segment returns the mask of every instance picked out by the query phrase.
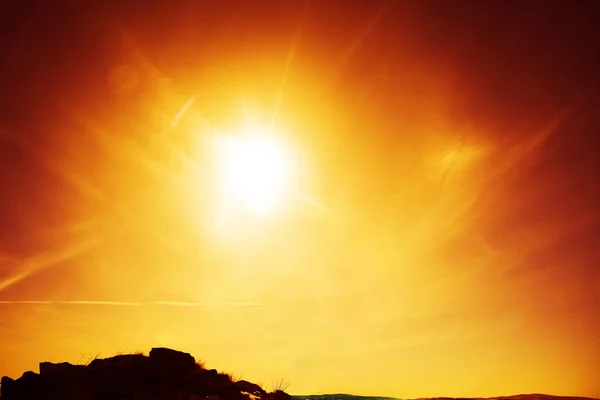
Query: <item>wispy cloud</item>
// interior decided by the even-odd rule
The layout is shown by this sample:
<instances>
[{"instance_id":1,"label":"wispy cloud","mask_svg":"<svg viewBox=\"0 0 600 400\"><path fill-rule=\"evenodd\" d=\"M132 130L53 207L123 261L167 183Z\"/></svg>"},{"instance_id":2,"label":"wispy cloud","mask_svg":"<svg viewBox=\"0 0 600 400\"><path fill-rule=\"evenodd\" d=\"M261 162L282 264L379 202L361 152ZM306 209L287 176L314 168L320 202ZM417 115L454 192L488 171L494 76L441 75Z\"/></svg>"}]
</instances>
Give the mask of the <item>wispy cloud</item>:
<instances>
[{"instance_id":1,"label":"wispy cloud","mask_svg":"<svg viewBox=\"0 0 600 400\"><path fill-rule=\"evenodd\" d=\"M100 301L78 300L60 300L56 301L52 300L0 300L0 305L75 305L98 306L121 306L130 307L153 306L193 307L209 307L208 303L196 302L164 301L133 302L121 301ZM252 302L231 302L224 301L215 303L218 305L236 307L251 307L262 306L262 303Z\"/></svg>"},{"instance_id":2,"label":"wispy cloud","mask_svg":"<svg viewBox=\"0 0 600 400\"><path fill-rule=\"evenodd\" d=\"M173 119L171 123L172 127L176 127L181 118L182 118L191 106L192 106L196 99L196 98L195 94L194 96L190 97L178 111Z\"/></svg>"},{"instance_id":3,"label":"wispy cloud","mask_svg":"<svg viewBox=\"0 0 600 400\"><path fill-rule=\"evenodd\" d=\"M0 281L0 292L5 290L33 274L39 271L56 265L74 258L98 246L102 242L97 238L92 237L70 245L58 251L45 253L31 258L21 263L21 270L10 277Z\"/></svg>"},{"instance_id":4,"label":"wispy cloud","mask_svg":"<svg viewBox=\"0 0 600 400\"><path fill-rule=\"evenodd\" d=\"M251 302L220 302L219 304L223 305L232 306L239 306L243 307L250 306L261 306L265 305L263 303Z\"/></svg>"},{"instance_id":5,"label":"wispy cloud","mask_svg":"<svg viewBox=\"0 0 600 400\"><path fill-rule=\"evenodd\" d=\"M556 115L544 126L536 132L531 135L528 139L520 141L519 143L508 150L503 156L502 162L497 165L496 169L492 171L491 178L504 177L516 167L521 165L526 162L533 163L537 160L534 156L542 154L541 150L551 137L556 133L560 126L568 116L570 109L565 109Z\"/></svg>"},{"instance_id":6,"label":"wispy cloud","mask_svg":"<svg viewBox=\"0 0 600 400\"><path fill-rule=\"evenodd\" d=\"M18 264L19 262L17 259L12 256L5 254L0 253L0 264Z\"/></svg>"}]
</instances>

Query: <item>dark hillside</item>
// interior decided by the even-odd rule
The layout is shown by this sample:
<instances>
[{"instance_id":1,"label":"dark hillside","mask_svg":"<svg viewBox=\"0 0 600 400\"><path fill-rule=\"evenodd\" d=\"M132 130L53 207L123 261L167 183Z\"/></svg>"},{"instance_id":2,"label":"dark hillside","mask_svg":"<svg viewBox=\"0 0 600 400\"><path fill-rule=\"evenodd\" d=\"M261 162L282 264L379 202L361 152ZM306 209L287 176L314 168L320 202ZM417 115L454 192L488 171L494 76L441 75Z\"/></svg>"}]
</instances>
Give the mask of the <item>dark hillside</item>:
<instances>
[{"instance_id":1,"label":"dark hillside","mask_svg":"<svg viewBox=\"0 0 600 400\"><path fill-rule=\"evenodd\" d=\"M95 359L87 365L75 365L68 363L58 363L40 362L39 373L28 371L16 380L6 377L1 378L0 400L151 400L155 399L172 400L291 400L290 396L279 389L269 394L258 385L245 381L233 381L230 375L221 373L214 369L206 369L189 354L165 348L153 348L148 355L138 354L119 355L104 359Z\"/></svg>"}]
</instances>

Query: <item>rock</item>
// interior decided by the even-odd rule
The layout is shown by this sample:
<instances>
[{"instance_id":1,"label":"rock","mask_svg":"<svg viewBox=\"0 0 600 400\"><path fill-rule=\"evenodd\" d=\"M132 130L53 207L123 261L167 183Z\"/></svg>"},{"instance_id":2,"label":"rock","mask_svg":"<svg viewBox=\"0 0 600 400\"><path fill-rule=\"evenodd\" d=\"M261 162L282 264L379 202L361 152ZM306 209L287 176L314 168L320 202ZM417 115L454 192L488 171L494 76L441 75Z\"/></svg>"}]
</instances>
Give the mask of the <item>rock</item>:
<instances>
[{"instance_id":1,"label":"rock","mask_svg":"<svg viewBox=\"0 0 600 400\"><path fill-rule=\"evenodd\" d=\"M3 376L0 380L0 385L1 389L0 396L3 400L9 400L17 398L16 395L16 381L7 376Z\"/></svg>"},{"instance_id":2,"label":"rock","mask_svg":"<svg viewBox=\"0 0 600 400\"><path fill-rule=\"evenodd\" d=\"M245 392L241 392L241 394L245 396L247 399L252 400L261 400L262 398L261 396L252 394L252 393Z\"/></svg>"},{"instance_id":3,"label":"rock","mask_svg":"<svg viewBox=\"0 0 600 400\"><path fill-rule=\"evenodd\" d=\"M31 371L26 371L23 375L14 382L13 388L14 392L10 397L3 394L2 400L11 399L32 399L44 391L43 385L39 375ZM4 386L3 389L4 392Z\"/></svg>"},{"instance_id":4,"label":"rock","mask_svg":"<svg viewBox=\"0 0 600 400\"><path fill-rule=\"evenodd\" d=\"M154 398L153 397L152 393L148 390L139 390L137 391L136 391L133 397L133 400L151 400Z\"/></svg>"},{"instance_id":5,"label":"rock","mask_svg":"<svg viewBox=\"0 0 600 400\"><path fill-rule=\"evenodd\" d=\"M150 361L159 365L165 368L171 368L180 372L183 371L190 371L197 368L194 357L187 353L166 348L152 348L149 355Z\"/></svg>"},{"instance_id":6,"label":"rock","mask_svg":"<svg viewBox=\"0 0 600 400\"><path fill-rule=\"evenodd\" d=\"M269 394L268 396L268 400L291 400L291 396L283 391L279 390L277 390L274 392Z\"/></svg>"},{"instance_id":7,"label":"rock","mask_svg":"<svg viewBox=\"0 0 600 400\"><path fill-rule=\"evenodd\" d=\"M19 380L33 380L38 379L36 378L40 375L32 371L27 371L25 372L24 372Z\"/></svg>"},{"instance_id":8,"label":"rock","mask_svg":"<svg viewBox=\"0 0 600 400\"><path fill-rule=\"evenodd\" d=\"M41 382L40 375L35 373L31 371L27 371L23 373L23 375L17 380L17 384L20 386L25 386L32 389L36 390L41 386Z\"/></svg>"},{"instance_id":9,"label":"rock","mask_svg":"<svg viewBox=\"0 0 600 400\"><path fill-rule=\"evenodd\" d=\"M65 385L66 384L81 386L87 384L88 371L85 365L74 365L65 362L56 364L48 362L43 362L39 364L40 376L54 385L59 384Z\"/></svg>"},{"instance_id":10,"label":"rock","mask_svg":"<svg viewBox=\"0 0 600 400\"><path fill-rule=\"evenodd\" d=\"M253 395L261 397L266 394L266 392L263 388L258 385L244 380L239 380L241 381L235 382L236 387L238 387L241 392L246 392Z\"/></svg>"},{"instance_id":11,"label":"rock","mask_svg":"<svg viewBox=\"0 0 600 400\"><path fill-rule=\"evenodd\" d=\"M206 376L207 377L204 381L203 385L206 390L209 394L213 394L220 395L231 400L226 395L233 391L239 393L240 391L233 383L230 378L227 374L221 374L215 371L216 372L211 371L207 371Z\"/></svg>"},{"instance_id":12,"label":"rock","mask_svg":"<svg viewBox=\"0 0 600 400\"><path fill-rule=\"evenodd\" d=\"M67 370L73 366L69 363L65 362L61 363L41 362L39 366L40 375L63 373Z\"/></svg>"},{"instance_id":13,"label":"rock","mask_svg":"<svg viewBox=\"0 0 600 400\"><path fill-rule=\"evenodd\" d=\"M196 365L194 357L184 352L161 348L153 349L148 357L140 354L128 355L120 355L104 359L93 360L88 366L45 362L40 363L40 373L26 372L16 380L6 377L1 378L1 387L0 400L157 400L291 400L290 396L280 391L267 395L261 387L247 381L232 382L231 377L216 370L208 370Z\"/></svg>"},{"instance_id":14,"label":"rock","mask_svg":"<svg viewBox=\"0 0 600 400\"><path fill-rule=\"evenodd\" d=\"M189 393L184 393L179 395L178 400L202 400L202 397L198 395Z\"/></svg>"},{"instance_id":15,"label":"rock","mask_svg":"<svg viewBox=\"0 0 600 400\"><path fill-rule=\"evenodd\" d=\"M89 388L68 388L64 391L54 392L54 399L59 400L94 400L93 391ZM52 398L52 395L47 397Z\"/></svg>"},{"instance_id":16,"label":"rock","mask_svg":"<svg viewBox=\"0 0 600 400\"><path fill-rule=\"evenodd\" d=\"M89 365L90 367L95 368L127 369L140 365L146 362L146 357L142 354L125 354L123 355L117 355L109 358L103 359L94 359Z\"/></svg>"}]
</instances>

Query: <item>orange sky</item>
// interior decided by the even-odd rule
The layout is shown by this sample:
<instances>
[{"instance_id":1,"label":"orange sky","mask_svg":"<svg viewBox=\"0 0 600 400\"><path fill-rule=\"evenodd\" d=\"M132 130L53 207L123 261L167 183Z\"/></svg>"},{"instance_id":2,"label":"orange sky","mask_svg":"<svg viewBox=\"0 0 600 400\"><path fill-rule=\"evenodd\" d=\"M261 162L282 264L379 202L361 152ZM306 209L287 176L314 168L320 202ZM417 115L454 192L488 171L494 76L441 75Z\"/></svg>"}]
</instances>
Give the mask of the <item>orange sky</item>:
<instances>
[{"instance_id":1,"label":"orange sky","mask_svg":"<svg viewBox=\"0 0 600 400\"><path fill-rule=\"evenodd\" d=\"M2 28L0 147L0 374L16 377L41 361L85 361L88 357L167 346L188 351L209 365L269 386L280 377L290 381L290 393L305 394L339 392L403 397L446 396L489 396L536 392L600 397L600 281L597 244L600 239L597 120L593 112L598 80L600 42L592 35L597 17L585 3L528 3L513 11L501 2L476 3L352 1L316 2L164 2L61 2L6 2L11 23ZM294 194L278 209L262 217L237 210L219 225L222 208L209 141L215 134L270 124L297 159L297 174L287 189Z\"/></svg>"}]
</instances>

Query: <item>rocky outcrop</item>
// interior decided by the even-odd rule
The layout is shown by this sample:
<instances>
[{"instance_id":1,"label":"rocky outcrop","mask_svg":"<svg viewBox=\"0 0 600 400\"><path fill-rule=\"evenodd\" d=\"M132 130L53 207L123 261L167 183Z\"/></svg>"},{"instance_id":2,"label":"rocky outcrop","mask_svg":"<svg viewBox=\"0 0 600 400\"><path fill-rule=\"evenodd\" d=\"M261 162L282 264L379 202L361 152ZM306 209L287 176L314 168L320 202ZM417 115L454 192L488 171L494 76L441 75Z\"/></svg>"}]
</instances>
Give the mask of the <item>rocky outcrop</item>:
<instances>
[{"instance_id":1,"label":"rocky outcrop","mask_svg":"<svg viewBox=\"0 0 600 400\"><path fill-rule=\"evenodd\" d=\"M161 368L167 368L176 373L188 373L194 370L197 366L194 357L189 354L165 348L153 348L149 354L150 361Z\"/></svg>"},{"instance_id":2,"label":"rocky outcrop","mask_svg":"<svg viewBox=\"0 0 600 400\"><path fill-rule=\"evenodd\" d=\"M245 381L233 382L229 375L220 373L214 369L210 370L204 368L189 354L165 348L153 348L147 356L140 354L119 355L104 359L97 359L86 365L75 365L68 363L58 363L42 362L39 366L39 374L29 371L16 380L8 377L2 377L0 400L151 400L155 399L172 400L247 400L251 399L270 400L290 400L290 396L283 392L267 393L258 385Z\"/></svg>"},{"instance_id":3,"label":"rocky outcrop","mask_svg":"<svg viewBox=\"0 0 600 400\"><path fill-rule=\"evenodd\" d=\"M291 396L283 391L281 390L276 390L276 391L268 395L269 400L291 400Z\"/></svg>"},{"instance_id":4,"label":"rocky outcrop","mask_svg":"<svg viewBox=\"0 0 600 400\"><path fill-rule=\"evenodd\" d=\"M263 397L267 394L264 390L263 388L258 385L244 380L239 381L234 384L239 388L241 392L245 392L262 398Z\"/></svg>"}]
</instances>

